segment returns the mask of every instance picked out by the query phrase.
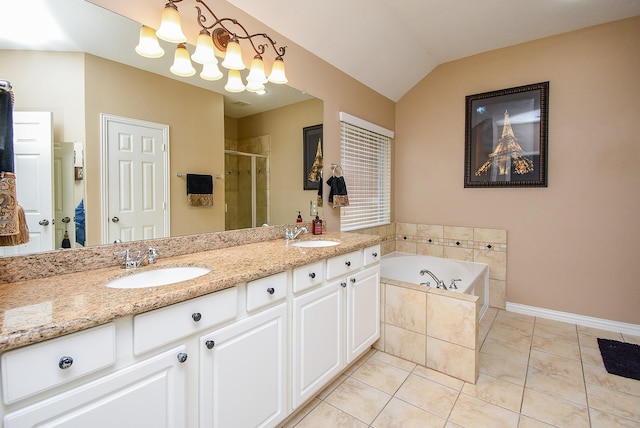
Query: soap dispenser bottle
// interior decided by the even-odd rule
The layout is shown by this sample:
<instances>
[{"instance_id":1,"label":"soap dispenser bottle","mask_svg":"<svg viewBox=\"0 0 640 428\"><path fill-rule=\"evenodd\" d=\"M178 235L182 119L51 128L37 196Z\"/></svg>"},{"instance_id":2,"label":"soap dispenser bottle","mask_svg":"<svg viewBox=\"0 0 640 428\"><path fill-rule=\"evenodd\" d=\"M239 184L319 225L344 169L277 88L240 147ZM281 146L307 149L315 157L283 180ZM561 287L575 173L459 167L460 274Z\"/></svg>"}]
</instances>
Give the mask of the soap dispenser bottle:
<instances>
[{"instance_id":1,"label":"soap dispenser bottle","mask_svg":"<svg viewBox=\"0 0 640 428\"><path fill-rule=\"evenodd\" d=\"M321 235L323 232L323 222L319 217L317 214L315 218L313 221L313 225L312 230L314 235Z\"/></svg>"},{"instance_id":2,"label":"soap dispenser bottle","mask_svg":"<svg viewBox=\"0 0 640 428\"><path fill-rule=\"evenodd\" d=\"M298 223L302 223L303 221L301 214L300 210L299 212L298 210L298 215L296 221Z\"/></svg>"}]
</instances>

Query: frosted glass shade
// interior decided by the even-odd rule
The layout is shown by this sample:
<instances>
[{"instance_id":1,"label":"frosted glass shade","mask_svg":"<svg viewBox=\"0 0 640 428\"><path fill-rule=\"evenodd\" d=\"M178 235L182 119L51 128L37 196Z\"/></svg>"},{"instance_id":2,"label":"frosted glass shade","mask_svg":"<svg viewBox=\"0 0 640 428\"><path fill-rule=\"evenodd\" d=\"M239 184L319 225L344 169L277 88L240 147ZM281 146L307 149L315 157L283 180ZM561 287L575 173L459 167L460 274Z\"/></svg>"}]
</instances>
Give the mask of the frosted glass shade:
<instances>
[{"instance_id":1,"label":"frosted glass shade","mask_svg":"<svg viewBox=\"0 0 640 428\"><path fill-rule=\"evenodd\" d=\"M265 90L265 87L263 83L252 81L248 81L246 87L246 91L257 93Z\"/></svg>"},{"instance_id":2,"label":"frosted glass shade","mask_svg":"<svg viewBox=\"0 0 640 428\"><path fill-rule=\"evenodd\" d=\"M158 58L164 56L164 49L160 46L154 29L143 25L140 30L139 42L135 49L138 54L144 57L151 58Z\"/></svg>"},{"instance_id":3,"label":"frosted glass shade","mask_svg":"<svg viewBox=\"0 0 640 428\"><path fill-rule=\"evenodd\" d=\"M201 64L217 64L218 62L215 56L214 52L214 48L213 41L210 34L207 30L202 30L199 34L197 39L196 48L191 58L195 62Z\"/></svg>"},{"instance_id":4,"label":"frosted glass shade","mask_svg":"<svg viewBox=\"0 0 640 428\"><path fill-rule=\"evenodd\" d=\"M172 73L178 76L184 77L188 77L193 76L196 72L195 68L192 65L190 60L189 53L186 48L184 44L180 43L176 49L174 58L174 62L170 69Z\"/></svg>"},{"instance_id":5,"label":"frosted glass shade","mask_svg":"<svg viewBox=\"0 0 640 428\"><path fill-rule=\"evenodd\" d=\"M286 84L288 81L285 74L285 67L283 59L279 57L273 62L271 73L267 81L277 84Z\"/></svg>"},{"instance_id":6,"label":"frosted glass shade","mask_svg":"<svg viewBox=\"0 0 640 428\"><path fill-rule=\"evenodd\" d=\"M204 64L202 72L200 73L200 77L205 80L212 81L218 80L222 78L224 74L220 70L217 64Z\"/></svg>"},{"instance_id":7,"label":"frosted glass shade","mask_svg":"<svg viewBox=\"0 0 640 428\"><path fill-rule=\"evenodd\" d=\"M163 40L173 43L183 43L188 40L182 31L180 17L177 8L174 6L166 5L163 11L160 28L156 32L157 37Z\"/></svg>"},{"instance_id":8,"label":"frosted glass shade","mask_svg":"<svg viewBox=\"0 0 640 428\"><path fill-rule=\"evenodd\" d=\"M242 58L242 54L240 45L236 38L233 40L228 42L224 61L222 62L222 66L228 69L233 70L243 70L246 68L243 62Z\"/></svg>"},{"instance_id":9,"label":"frosted glass shade","mask_svg":"<svg viewBox=\"0 0 640 428\"><path fill-rule=\"evenodd\" d=\"M229 70L228 77L228 81L225 86L225 90L232 92L241 92L245 90L245 87L242 81L241 76L239 70Z\"/></svg>"},{"instance_id":10,"label":"frosted glass shade","mask_svg":"<svg viewBox=\"0 0 640 428\"><path fill-rule=\"evenodd\" d=\"M268 80L265 74L264 67L264 63L261 57L257 56L252 59L249 75L247 77L247 82L254 82L260 84L267 83Z\"/></svg>"}]
</instances>

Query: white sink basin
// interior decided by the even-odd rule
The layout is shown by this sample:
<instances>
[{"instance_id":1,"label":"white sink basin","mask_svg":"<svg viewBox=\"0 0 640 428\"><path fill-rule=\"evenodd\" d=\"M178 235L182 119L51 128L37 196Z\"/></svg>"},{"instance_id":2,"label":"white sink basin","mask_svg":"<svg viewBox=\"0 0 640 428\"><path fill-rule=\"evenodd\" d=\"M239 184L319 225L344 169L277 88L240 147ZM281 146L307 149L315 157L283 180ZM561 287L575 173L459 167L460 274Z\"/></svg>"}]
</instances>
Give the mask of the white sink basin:
<instances>
[{"instance_id":1,"label":"white sink basin","mask_svg":"<svg viewBox=\"0 0 640 428\"><path fill-rule=\"evenodd\" d=\"M290 244L296 247L309 248L317 248L333 246L341 244L339 242L326 240L306 240L302 241L298 241Z\"/></svg>"},{"instance_id":2,"label":"white sink basin","mask_svg":"<svg viewBox=\"0 0 640 428\"><path fill-rule=\"evenodd\" d=\"M127 275L113 280L106 283L106 286L112 288L125 288L129 289L150 287L167 285L196 278L206 274L212 270L208 268L198 267L169 267L165 268L153 269Z\"/></svg>"}]
</instances>

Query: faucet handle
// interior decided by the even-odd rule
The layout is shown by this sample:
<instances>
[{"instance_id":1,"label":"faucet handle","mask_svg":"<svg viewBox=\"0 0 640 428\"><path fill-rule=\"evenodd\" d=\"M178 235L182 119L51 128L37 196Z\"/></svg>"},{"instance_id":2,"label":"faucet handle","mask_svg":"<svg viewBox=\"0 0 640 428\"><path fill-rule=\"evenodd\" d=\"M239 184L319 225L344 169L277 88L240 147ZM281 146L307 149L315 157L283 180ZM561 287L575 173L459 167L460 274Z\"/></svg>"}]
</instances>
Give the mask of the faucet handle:
<instances>
[{"instance_id":1,"label":"faucet handle","mask_svg":"<svg viewBox=\"0 0 640 428\"><path fill-rule=\"evenodd\" d=\"M158 251L154 248L152 247L148 247L147 252L147 258L148 264L154 264L159 255Z\"/></svg>"},{"instance_id":2,"label":"faucet handle","mask_svg":"<svg viewBox=\"0 0 640 428\"><path fill-rule=\"evenodd\" d=\"M462 279L451 279L451 283L449 287L451 289L458 289L456 282L462 281Z\"/></svg>"}]
</instances>

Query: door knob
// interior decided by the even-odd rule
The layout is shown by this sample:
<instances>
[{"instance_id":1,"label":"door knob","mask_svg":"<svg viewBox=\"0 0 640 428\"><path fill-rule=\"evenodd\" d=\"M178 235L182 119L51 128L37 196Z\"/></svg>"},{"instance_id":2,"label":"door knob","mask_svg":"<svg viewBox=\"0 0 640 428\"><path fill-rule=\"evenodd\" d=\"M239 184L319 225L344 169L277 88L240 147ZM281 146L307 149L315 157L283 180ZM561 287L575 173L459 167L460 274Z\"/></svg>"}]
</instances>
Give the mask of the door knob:
<instances>
[{"instance_id":1,"label":"door knob","mask_svg":"<svg viewBox=\"0 0 640 428\"><path fill-rule=\"evenodd\" d=\"M39 221L39 225L44 226L45 226L49 225L49 221L46 219L42 219L44 220Z\"/></svg>"},{"instance_id":2,"label":"door knob","mask_svg":"<svg viewBox=\"0 0 640 428\"><path fill-rule=\"evenodd\" d=\"M119 218L117 216L113 216L115 217L111 217L113 218L111 219L113 223L117 223L119 222Z\"/></svg>"}]
</instances>

